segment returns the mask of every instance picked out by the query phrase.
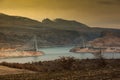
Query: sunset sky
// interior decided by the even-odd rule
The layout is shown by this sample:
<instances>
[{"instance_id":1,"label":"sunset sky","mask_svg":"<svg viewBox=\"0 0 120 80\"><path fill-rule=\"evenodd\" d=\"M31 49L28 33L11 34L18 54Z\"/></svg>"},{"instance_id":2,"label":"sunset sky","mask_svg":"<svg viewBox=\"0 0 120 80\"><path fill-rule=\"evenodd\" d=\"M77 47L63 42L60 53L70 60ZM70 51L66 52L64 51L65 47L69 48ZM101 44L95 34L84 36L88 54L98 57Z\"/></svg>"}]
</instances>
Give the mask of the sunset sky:
<instances>
[{"instance_id":1,"label":"sunset sky","mask_svg":"<svg viewBox=\"0 0 120 80\"><path fill-rule=\"evenodd\" d=\"M119 28L120 30L120 0L0 0L0 12L3 13L11 15L23 16L38 20L40 21L45 18L55 19L56 18L61 18L71 20L76 20L80 22L84 23L92 27L104 27L115 28Z\"/></svg>"}]
</instances>

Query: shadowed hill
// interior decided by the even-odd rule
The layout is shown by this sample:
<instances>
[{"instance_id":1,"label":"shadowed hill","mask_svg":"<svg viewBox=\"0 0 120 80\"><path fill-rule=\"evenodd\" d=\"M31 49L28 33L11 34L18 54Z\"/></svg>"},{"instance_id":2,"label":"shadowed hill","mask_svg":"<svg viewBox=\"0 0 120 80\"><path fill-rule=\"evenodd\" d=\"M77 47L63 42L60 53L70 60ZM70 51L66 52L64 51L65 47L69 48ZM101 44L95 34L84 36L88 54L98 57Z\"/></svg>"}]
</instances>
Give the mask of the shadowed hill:
<instances>
[{"instance_id":1,"label":"shadowed hill","mask_svg":"<svg viewBox=\"0 0 120 80\"><path fill-rule=\"evenodd\" d=\"M30 26L37 26L42 24L39 22L40 21L30 19L25 17L16 16L12 16L4 14L1 13L0 16L0 28L1 26L6 27L20 27L27 26L25 27Z\"/></svg>"},{"instance_id":2,"label":"shadowed hill","mask_svg":"<svg viewBox=\"0 0 120 80\"><path fill-rule=\"evenodd\" d=\"M80 23L76 21L70 20L66 20L58 18L54 20L53 21L49 19L44 19L42 22L43 25L45 26L52 27L58 29L71 30L77 30L77 31L85 29L87 29L91 28L86 25L81 23Z\"/></svg>"}]
</instances>

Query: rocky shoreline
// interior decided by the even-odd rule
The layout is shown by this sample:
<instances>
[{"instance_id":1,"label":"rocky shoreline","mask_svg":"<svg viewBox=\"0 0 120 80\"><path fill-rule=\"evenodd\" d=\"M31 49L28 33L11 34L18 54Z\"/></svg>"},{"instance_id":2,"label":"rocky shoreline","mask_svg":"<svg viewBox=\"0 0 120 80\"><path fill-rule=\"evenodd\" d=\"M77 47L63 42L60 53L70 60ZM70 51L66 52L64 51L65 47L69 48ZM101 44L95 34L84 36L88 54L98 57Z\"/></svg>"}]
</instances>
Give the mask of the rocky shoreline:
<instances>
[{"instance_id":1,"label":"rocky shoreline","mask_svg":"<svg viewBox=\"0 0 120 80\"><path fill-rule=\"evenodd\" d=\"M76 47L71 49L70 48L70 52L79 53L96 53L101 51L103 53L120 53L120 48L118 47L114 47L100 48L88 48L90 47L86 48Z\"/></svg>"}]
</instances>

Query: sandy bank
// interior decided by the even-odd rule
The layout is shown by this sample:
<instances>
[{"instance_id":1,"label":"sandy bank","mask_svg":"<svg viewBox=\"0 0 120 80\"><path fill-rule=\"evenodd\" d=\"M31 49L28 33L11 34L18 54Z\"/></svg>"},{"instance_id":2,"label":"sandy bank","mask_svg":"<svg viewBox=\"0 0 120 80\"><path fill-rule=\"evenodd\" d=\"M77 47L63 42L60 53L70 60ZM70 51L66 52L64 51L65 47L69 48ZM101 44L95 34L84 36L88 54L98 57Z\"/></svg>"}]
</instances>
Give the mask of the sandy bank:
<instances>
[{"instance_id":1,"label":"sandy bank","mask_svg":"<svg viewBox=\"0 0 120 80\"><path fill-rule=\"evenodd\" d=\"M13 57L20 57L33 56L40 56L44 54L42 51L37 51L39 52L33 51L0 51L0 58L4 58Z\"/></svg>"}]
</instances>

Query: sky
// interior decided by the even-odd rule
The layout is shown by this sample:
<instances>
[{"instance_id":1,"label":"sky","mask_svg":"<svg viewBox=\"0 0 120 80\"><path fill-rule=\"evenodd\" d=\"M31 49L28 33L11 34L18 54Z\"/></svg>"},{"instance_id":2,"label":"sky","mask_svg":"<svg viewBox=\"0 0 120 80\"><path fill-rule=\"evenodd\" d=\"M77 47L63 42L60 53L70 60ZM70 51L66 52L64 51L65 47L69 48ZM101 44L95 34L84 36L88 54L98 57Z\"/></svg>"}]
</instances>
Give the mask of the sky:
<instances>
[{"instance_id":1,"label":"sky","mask_svg":"<svg viewBox=\"0 0 120 80\"><path fill-rule=\"evenodd\" d=\"M20 16L28 17L34 19L41 21L46 18L49 18L53 20L53 19L57 18L61 18L69 20L76 20L89 26L94 27L114 28L116 28L120 29L120 0L0 0L0 13L3 13L11 15Z\"/></svg>"}]
</instances>

